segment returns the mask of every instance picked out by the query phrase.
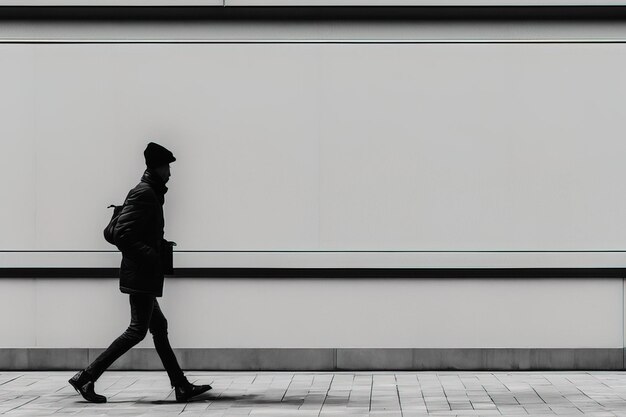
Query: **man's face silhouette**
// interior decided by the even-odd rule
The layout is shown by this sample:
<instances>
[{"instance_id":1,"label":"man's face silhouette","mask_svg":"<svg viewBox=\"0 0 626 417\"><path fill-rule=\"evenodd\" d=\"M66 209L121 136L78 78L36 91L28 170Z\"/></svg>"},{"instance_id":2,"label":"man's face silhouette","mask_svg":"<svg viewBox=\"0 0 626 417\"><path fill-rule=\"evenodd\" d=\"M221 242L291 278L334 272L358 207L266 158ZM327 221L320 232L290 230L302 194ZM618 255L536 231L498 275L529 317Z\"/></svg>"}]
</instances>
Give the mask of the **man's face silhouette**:
<instances>
[{"instance_id":1,"label":"man's face silhouette","mask_svg":"<svg viewBox=\"0 0 626 417\"><path fill-rule=\"evenodd\" d=\"M170 170L170 166L169 164L165 164L155 168L155 172L162 178L165 183L167 183L171 175Z\"/></svg>"}]
</instances>

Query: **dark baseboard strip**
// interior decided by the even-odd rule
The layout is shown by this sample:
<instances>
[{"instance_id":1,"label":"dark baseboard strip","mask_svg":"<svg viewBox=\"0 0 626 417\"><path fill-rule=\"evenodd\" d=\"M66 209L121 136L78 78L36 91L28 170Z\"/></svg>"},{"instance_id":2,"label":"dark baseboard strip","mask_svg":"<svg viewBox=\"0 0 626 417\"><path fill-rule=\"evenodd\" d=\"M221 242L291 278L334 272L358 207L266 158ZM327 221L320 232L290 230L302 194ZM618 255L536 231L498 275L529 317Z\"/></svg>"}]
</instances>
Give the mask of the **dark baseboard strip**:
<instances>
[{"instance_id":1,"label":"dark baseboard strip","mask_svg":"<svg viewBox=\"0 0 626 417\"><path fill-rule=\"evenodd\" d=\"M327 278L374 279L404 278L408 279L421 278L435 278L439 279L452 278L473 278L478 279L493 278L626 278L626 268L176 268L174 276L168 276L168 279L177 278L264 278L268 279L285 278L293 279L302 278ZM0 278L117 278L119 274L119 268L0 268Z\"/></svg>"},{"instance_id":2,"label":"dark baseboard strip","mask_svg":"<svg viewBox=\"0 0 626 417\"><path fill-rule=\"evenodd\" d=\"M42 267L38 268L32 267L26 268L0 268L0 278L112 278L119 277L119 268L52 268Z\"/></svg>"},{"instance_id":3,"label":"dark baseboard strip","mask_svg":"<svg viewBox=\"0 0 626 417\"><path fill-rule=\"evenodd\" d=\"M22 20L59 21L78 20L137 21L141 20L166 21L186 20L205 21L264 21L293 23L300 21L475 21L507 21L540 20L558 21L587 20L617 21L626 19L626 6L599 6L589 5L587 6L258 6L254 7L244 6L53 6L0 6L0 20L15 19Z\"/></svg>"},{"instance_id":4,"label":"dark baseboard strip","mask_svg":"<svg viewBox=\"0 0 626 417\"><path fill-rule=\"evenodd\" d=\"M458 371L494 370L511 371L560 370L624 370L625 349L619 348L580 349L552 348L478 348L474 349L398 348L257 348L183 348L174 350L184 370L223 371L437 371L441 370ZM0 352L0 370L11 371L76 370L84 368L101 353L103 349L80 348L2 348ZM162 365L155 349L134 348L119 359L110 369L115 370L163 370Z\"/></svg>"}]
</instances>

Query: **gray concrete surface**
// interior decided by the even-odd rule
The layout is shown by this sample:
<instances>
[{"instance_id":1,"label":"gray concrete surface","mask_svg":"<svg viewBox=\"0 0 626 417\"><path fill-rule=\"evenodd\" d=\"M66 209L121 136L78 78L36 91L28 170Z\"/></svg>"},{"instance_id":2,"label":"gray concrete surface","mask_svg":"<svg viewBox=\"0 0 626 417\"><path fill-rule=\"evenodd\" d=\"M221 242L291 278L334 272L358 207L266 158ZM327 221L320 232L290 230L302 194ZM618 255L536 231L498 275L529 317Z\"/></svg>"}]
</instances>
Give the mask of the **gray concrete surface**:
<instances>
[{"instance_id":1,"label":"gray concrete surface","mask_svg":"<svg viewBox=\"0 0 626 417\"><path fill-rule=\"evenodd\" d=\"M186 372L192 382L213 384L213 390L188 403L176 403L166 375L162 372L138 372L108 371L96 384L97 392L109 397L106 404L87 404L67 383L73 372L0 372L0 413L9 416L28 416L69 415L92 416L112 415L119 416L287 416L480 416L554 416L626 416L626 372L370 372L326 373L288 372L242 373Z\"/></svg>"}]
</instances>

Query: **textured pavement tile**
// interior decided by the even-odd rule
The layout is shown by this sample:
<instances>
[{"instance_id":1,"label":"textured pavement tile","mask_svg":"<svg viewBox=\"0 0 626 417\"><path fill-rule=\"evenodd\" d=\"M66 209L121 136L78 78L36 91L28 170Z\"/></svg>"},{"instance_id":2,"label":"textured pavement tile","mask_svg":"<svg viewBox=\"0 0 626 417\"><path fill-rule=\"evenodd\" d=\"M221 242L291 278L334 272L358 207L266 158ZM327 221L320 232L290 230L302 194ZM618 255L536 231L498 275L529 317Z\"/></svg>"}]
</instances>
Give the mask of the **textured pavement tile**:
<instances>
[{"instance_id":1,"label":"textured pavement tile","mask_svg":"<svg viewBox=\"0 0 626 417\"><path fill-rule=\"evenodd\" d=\"M110 398L107 404L90 404L83 400L66 381L74 372L0 372L0 415L33 417L46 415L109 416L203 416L226 417L256 416L398 416L405 417L428 416L592 416L601 417L626 416L626 372L330 372L251 372L229 373L189 372L187 378L196 383L210 383L214 389L188 404L176 403L166 374L159 372L127 372L111 371L102 376L96 385L96 391Z\"/></svg>"}]
</instances>

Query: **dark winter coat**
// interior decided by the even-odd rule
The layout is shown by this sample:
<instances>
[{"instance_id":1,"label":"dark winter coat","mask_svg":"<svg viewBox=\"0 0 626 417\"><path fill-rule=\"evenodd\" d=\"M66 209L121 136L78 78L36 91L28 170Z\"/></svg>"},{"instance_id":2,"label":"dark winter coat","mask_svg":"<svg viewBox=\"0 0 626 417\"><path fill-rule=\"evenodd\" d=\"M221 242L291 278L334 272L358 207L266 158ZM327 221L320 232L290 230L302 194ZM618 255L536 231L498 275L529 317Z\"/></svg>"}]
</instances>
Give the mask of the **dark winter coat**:
<instances>
[{"instance_id":1,"label":"dark winter coat","mask_svg":"<svg viewBox=\"0 0 626 417\"><path fill-rule=\"evenodd\" d=\"M116 246L121 250L123 256L120 269L120 290L124 293L135 294L139 293L152 295L158 297L162 296L164 277L164 260L167 255L166 251L171 248L163 238L164 232L164 221L163 208L164 198L167 188L161 178L148 168L144 173L139 184L128 193L113 233Z\"/></svg>"}]
</instances>

